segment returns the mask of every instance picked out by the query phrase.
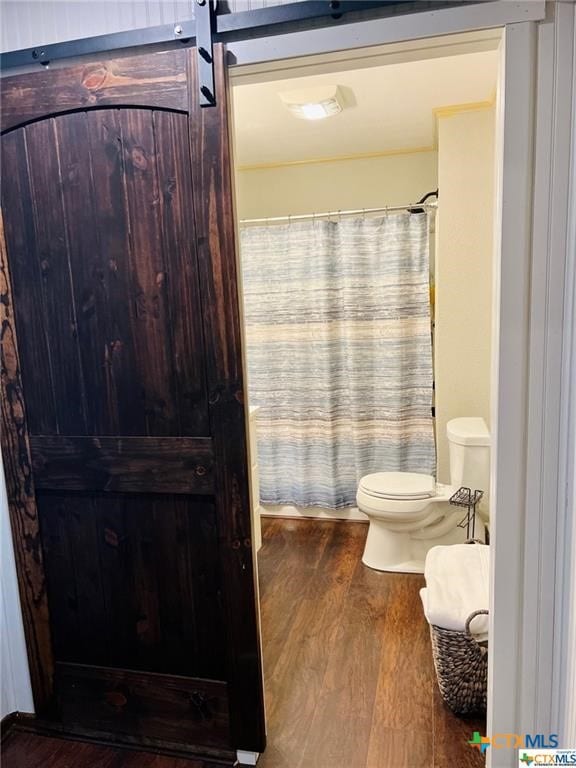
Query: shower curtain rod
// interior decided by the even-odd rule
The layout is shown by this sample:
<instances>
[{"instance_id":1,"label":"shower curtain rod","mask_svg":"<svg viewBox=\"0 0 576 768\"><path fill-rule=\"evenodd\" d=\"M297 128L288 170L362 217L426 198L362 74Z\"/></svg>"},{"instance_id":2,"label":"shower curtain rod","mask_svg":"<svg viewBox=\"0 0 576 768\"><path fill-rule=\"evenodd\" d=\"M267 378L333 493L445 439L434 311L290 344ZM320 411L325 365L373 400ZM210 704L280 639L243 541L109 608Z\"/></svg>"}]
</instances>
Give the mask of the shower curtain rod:
<instances>
[{"instance_id":1,"label":"shower curtain rod","mask_svg":"<svg viewBox=\"0 0 576 768\"><path fill-rule=\"evenodd\" d=\"M290 223L294 221L298 221L314 219L357 215L361 215L377 213L386 213L390 211L395 211L417 209L436 209L438 204L435 202L424 202L407 205L386 206L375 208L371 208L340 211L332 211L320 213L307 214L249 219L240 220L240 225L264 223L285 222Z\"/></svg>"}]
</instances>

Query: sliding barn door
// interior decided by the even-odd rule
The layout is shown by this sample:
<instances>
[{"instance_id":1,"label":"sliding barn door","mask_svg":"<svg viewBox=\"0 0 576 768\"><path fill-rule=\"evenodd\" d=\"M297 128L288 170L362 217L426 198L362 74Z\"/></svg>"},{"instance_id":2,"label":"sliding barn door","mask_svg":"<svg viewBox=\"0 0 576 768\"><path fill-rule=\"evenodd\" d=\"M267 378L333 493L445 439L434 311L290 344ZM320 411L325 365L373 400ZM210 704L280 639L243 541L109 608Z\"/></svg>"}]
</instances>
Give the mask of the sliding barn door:
<instances>
[{"instance_id":1,"label":"sliding barn door","mask_svg":"<svg viewBox=\"0 0 576 768\"><path fill-rule=\"evenodd\" d=\"M2 247L0 280L2 445L34 694L39 718L64 732L160 749L228 757L236 748L259 751L264 747L262 682L248 492L248 471L223 50L216 48L217 107L199 108L194 50L178 50L16 76L2 80Z\"/></svg>"}]
</instances>

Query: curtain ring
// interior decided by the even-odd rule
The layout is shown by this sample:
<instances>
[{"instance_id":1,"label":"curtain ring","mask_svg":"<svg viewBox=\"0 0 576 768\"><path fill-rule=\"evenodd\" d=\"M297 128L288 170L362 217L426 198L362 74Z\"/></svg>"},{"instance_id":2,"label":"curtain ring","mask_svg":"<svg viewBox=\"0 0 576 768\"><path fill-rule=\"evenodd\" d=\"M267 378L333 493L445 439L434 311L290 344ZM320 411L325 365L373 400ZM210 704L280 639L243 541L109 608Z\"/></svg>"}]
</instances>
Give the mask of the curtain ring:
<instances>
[{"instance_id":1,"label":"curtain ring","mask_svg":"<svg viewBox=\"0 0 576 768\"><path fill-rule=\"evenodd\" d=\"M341 210L338 210L338 224L342 223L341 222Z\"/></svg>"},{"instance_id":2,"label":"curtain ring","mask_svg":"<svg viewBox=\"0 0 576 768\"><path fill-rule=\"evenodd\" d=\"M288 218L288 227L290 227L291 223L291 219L292 217L289 213Z\"/></svg>"},{"instance_id":3,"label":"curtain ring","mask_svg":"<svg viewBox=\"0 0 576 768\"><path fill-rule=\"evenodd\" d=\"M364 207L362 210L362 215L363 221L365 221L366 215L366 210Z\"/></svg>"}]
</instances>

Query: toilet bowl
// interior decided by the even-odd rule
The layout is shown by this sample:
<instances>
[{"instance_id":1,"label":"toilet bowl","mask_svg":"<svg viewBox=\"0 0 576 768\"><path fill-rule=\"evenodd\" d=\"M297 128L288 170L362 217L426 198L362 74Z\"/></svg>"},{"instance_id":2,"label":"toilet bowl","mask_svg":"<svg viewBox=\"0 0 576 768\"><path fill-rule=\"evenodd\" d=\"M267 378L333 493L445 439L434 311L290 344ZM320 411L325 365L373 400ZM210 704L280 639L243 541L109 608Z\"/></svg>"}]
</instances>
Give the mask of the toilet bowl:
<instances>
[{"instance_id":1,"label":"toilet bowl","mask_svg":"<svg viewBox=\"0 0 576 768\"><path fill-rule=\"evenodd\" d=\"M407 472L378 472L364 476L360 481L357 494L357 506L369 519L369 530L362 559L365 565L377 570L413 573L423 573L425 556L432 546L465 542L467 534L466 527L459 527L467 510L449 504L450 497L462 486L482 490L488 498L490 437L485 422L476 416L451 420L447 426L450 455L451 485L437 483L432 475ZM475 537L483 539L484 525L477 510L475 525Z\"/></svg>"}]
</instances>

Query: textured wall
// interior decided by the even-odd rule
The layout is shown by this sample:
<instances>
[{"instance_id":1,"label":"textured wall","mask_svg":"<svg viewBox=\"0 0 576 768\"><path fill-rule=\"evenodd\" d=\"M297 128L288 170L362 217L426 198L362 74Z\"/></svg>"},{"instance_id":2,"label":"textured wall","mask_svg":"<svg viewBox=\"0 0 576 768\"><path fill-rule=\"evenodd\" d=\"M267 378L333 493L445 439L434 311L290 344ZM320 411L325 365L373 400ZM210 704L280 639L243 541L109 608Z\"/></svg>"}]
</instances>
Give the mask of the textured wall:
<instances>
[{"instance_id":1,"label":"textured wall","mask_svg":"<svg viewBox=\"0 0 576 768\"><path fill-rule=\"evenodd\" d=\"M195 0L103 0L96 2L92 0L0 0L1 51L6 51L103 34L170 23L193 18ZM227 5L230 11L250 10L275 5L280 5L294 0L228 0Z\"/></svg>"},{"instance_id":2,"label":"textured wall","mask_svg":"<svg viewBox=\"0 0 576 768\"><path fill-rule=\"evenodd\" d=\"M171 23L194 18L195 0L0 0L0 50L6 51L103 34ZM451 6L455 3L465 3L469 0L413 0L367 12L354 12L345 17L351 21L375 17L402 15L407 13ZM221 12L235 12L253 10L306 0L218 0L218 6ZM323 26L323 21L318 19L305 22L296 22L289 27L292 32L311 27Z\"/></svg>"}]
</instances>

